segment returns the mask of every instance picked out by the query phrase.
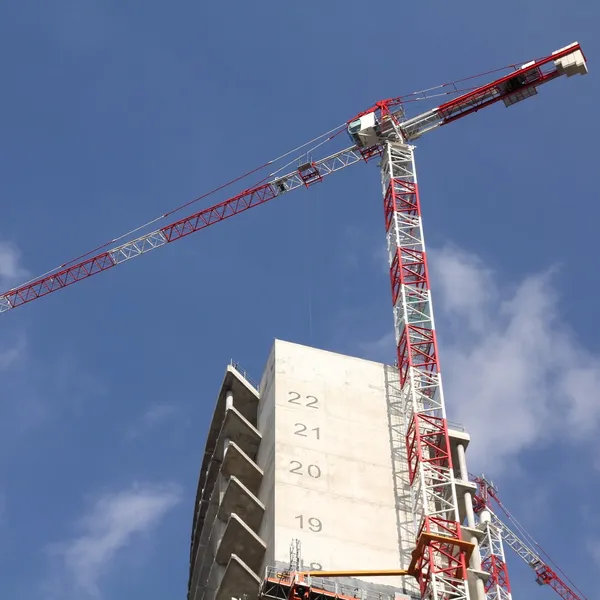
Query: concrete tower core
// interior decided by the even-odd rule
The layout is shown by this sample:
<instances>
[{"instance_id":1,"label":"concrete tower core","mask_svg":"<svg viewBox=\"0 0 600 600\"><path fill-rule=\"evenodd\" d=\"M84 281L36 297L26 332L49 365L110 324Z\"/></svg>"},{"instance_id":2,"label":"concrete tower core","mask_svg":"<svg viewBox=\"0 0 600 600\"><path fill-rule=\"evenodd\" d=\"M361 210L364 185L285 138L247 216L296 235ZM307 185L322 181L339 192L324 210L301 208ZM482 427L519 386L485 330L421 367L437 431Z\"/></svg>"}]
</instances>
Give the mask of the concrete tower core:
<instances>
[{"instance_id":1,"label":"concrete tower core","mask_svg":"<svg viewBox=\"0 0 600 600\"><path fill-rule=\"evenodd\" d=\"M382 364L278 340L274 344L258 387L233 366L227 368L208 435L198 486L192 531L188 600L229 600L247 595L248 600L258 597L264 578L273 576L276 570L296 570L395 570L408 568L416 537L404 441L397 369ZM335 579L336 585L362 591L358 597L421 598L415 579L407 577L365 578L360 580ZM466 472L464 453L469 437L463 432L450 432L462 520L469 515L466 506L476 486L460 479L459 461ZM469 569L473 598L478 598L476 580L485 578L475 556L476 570ZM464 537L472 541L477 539L477 531L463 527Z\"/></svg>"}]
</instances>

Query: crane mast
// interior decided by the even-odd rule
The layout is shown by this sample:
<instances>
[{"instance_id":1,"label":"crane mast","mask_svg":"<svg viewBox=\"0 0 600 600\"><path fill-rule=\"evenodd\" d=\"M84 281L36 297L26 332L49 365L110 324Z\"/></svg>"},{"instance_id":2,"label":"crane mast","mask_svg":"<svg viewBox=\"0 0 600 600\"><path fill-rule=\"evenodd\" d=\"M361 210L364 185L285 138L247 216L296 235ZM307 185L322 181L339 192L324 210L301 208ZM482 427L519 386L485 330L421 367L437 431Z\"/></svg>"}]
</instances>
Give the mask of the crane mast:
<instances>
[{"instance_id":1,"label":"crane mast","mask_svg":"<svg viewBox=\"0 0 600 600\"><path fill-rule=\"evenodd\" d=\"M586 61L578 43L573 43L547 56L510 69L509 73L485 85L467 89L466 93L412 118L405 117L406 99L401 97L382 100L346 123L352 145L317 161L303 161L294 171L248 189L220 203L120 245L75 263L68 263L43 276L0 295L0 312L5 312L109 269L295 190L321 182L326 177L351 165L379 158L398 366L405 428L398 431L395 443L404 444L408 458L408 472L415 523L416 547L409 565L402 566L417 578L421 598L429 600L469 600L467 568L476 545L462 538L439 361L418 186L412 142L426 133L501 101L508 107L535 95L538 87L560 76L587 73ZM490 568L500 564L492 551L486 564ZM490 536L490 549L498 546ZM510 595L495 598L509 599Z\"/></svg>"},{"instance_id":2,"label":"crane mast","mask_svg":"<svg viewBox=\"0 0 600 600\"><path fill-rule=\"evenodd\" d=\"M385 141L381 166L385 221L391 284L397 356L406 427L405 435L413 510L417 521L416 548L410 568L416 569L421 597L436 600L450 597L459 600L468 600L467 566L474 545L462 539L442 385L439 365L417 179L412 147L400 137L397 141Z\"/></svg>"},{"instance_id":3,"label":"crane mast","mask_svg":"<svg viewBox=\"0 0 600 600\"><path fill-rule=\"evenodd\" d=\"M403 121L403 108L394 110L394 100L380 102L370 111L361 114L349 124L349 133L368 158L378 149L382 152L381 171L385 222L397 357L405 421L405 438L413 510L416 520L416 547L409 569L416 572L422 599L441 600L447 598L470 600L467 571L474 544L462 539L457 496L438 353L413 146L408 142L432 128L450 122L501 100L508 106L536 94L536 86L551 80L563 72L570 74L587 72L583 56L576 43L539 61L533 61L501 79L472 91L410 121Z\"/></svg>"}]
</instances>

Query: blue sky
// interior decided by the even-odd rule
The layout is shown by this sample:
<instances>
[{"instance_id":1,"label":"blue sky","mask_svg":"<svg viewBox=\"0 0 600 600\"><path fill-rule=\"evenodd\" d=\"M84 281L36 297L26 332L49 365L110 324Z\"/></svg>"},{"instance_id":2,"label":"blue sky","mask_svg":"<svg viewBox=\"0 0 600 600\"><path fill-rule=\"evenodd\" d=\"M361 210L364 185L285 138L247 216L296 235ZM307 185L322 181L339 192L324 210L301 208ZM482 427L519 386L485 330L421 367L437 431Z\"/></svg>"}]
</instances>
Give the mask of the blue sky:
<instances>
[{"instance_id":1,"label":"blue sky","mask_svg":"<svg viewBox=\"0 0 600 600\"><path fill-rule=\"evenodd\" d=\"M470 464L494 477L509 508L581 587L591 595L593 572L600 568L600 518L595 510L600 464L600 345L598 334L597 224L600 218L595 161L598 126L594 117L600 89L596 75L598 6L590 0L482 2L369 5L353 1L221 3L90 0L7 2L0 10L0 168L1 172L0 275L5 289L48 270L332 128L376 101L536 57L577 40L582 43L592 73L544 86L536 98L508 110L498 106L425 136L418 144L417 159L450 418L464 422L473 435ZM384 238L378 173L374 164L358 165L309 190L292 195L0 317L0 596L13 599L185 597L193 499L207 424L226 363L233 357L258 378L274 337L381 360L393 360L389 290L383 254ZM552 590L538 587L527 567L509 557L515 597L553 598Z\"/></svg>"}]
</instances>

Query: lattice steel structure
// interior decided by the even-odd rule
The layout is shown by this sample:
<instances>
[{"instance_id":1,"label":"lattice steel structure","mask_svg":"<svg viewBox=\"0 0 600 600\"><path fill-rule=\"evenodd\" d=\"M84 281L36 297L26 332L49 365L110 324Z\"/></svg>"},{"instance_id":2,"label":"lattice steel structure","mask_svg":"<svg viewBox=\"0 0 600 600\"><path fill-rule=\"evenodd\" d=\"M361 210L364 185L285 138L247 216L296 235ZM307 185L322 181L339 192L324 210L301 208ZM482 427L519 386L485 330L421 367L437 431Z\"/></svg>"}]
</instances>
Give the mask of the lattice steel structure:
<instances>
[{"instance_id":1,"label":"lattice steel structure","mask_svg":"<svg viewBox=\"0 0 600 600\"><path fill-rule=\"evenodd\" d=\"M414 559L419 573L419 585L422 597L437 600L450 597L457 600L469 600L467 580L467 551L471 544L462 540L443 393L435 336L435 329L419 200L418 187L412 146L399 141L386 143L381 167L388 254L392 292L394 322L401 387L407 424L406 438L409 475L413 496L413 510L417 520L417 554Z\"/></svg>"},{"instance_id":2,"label":"lattice steel structure","mask_svg":"<svg viewBox=\"0 0 600 600\"><path fill-rule=\"evenodd\" d=\"M407 484L406 475L408 471L408 456L406 440L406 434L408 427L406 404L407 397L402 388L398 369L390 366L386 368L386 379L385 384L388 415L388 423L392 456L392 469L394 481L394 490L396 506L396 519L398 531L398 548L401 567L408 569L412 561L412 553L418 530L417 517L415 513L415 499L414 490ZM403 580L404 593L414 596L420 595L420 588L418 584L411 576Z\"/></svg>"},{"instance_id":3,"label":"lattice steel structure","mask_svg":"<svg viewBox=\"0 0 600 600\"><path fill-rule=\"evenodd\" d=\"M536 95L540 86L559 77L587 73L586 61L579 44L575 42L539 59L503 68L504 74L480 86L471 78L432 88L432 95L455 95L451 100L411 118L406 117L405 110L411 101L431 98L427 92L381 100L344 124L353 144L317 161L303 159L294 171L249 188L230 198L149 233L84 259L80 257L0 295L0 314L142 255L295 190L312 186L333 173L355 164L381 157L381 171L400 387L400 401L406 417L394 425L394 453L403 437L406 448L405 456L396 456L399 465L403 460L407 463L415 521L416 547L408 569L417 575L421 597L433 600L468 600L467 567L473 544L462 539L437 348L417 181L411 142L430 131L500 102L508 107ZM535 565L538 580L551 586L570 600L578 599L546 564ZM526 550L505 531L501 522L498 528L507 544L525 558Z\"/></svg>"},{"instance_id":4,"label":"lattice steel structure","mask_svg":"<svg viewBox=\"0 0 600 600\"><path fill-rule=\"evenodd\" d=\"M506 557L504 551L504 546L500 530L489 520L487 511L483 511L480 515L480 522L483 527L484 536L479 543L482 561L482 568L490 574L485 586L486 600L512 600L510 582L506 562Z\"/></svg>"},{"instance_id":5,"label":"lattice steel structure","mask_svg":"<svg viewBox=\"0 0 600 600\"><path fill-rule=\"evenodd\" d=\"M575 42L549 55L520 66L514 65L498 70L509 72L488 84L460 89L458 85L468 80L445 84L431 89L444 92L440 95L456 93L457 97L437 107L411 118L404 117L404 103L418 99L427 99L428 94L424 92L380 101L348 122L348 131L354 143L351 147L341 150L315 162L304 162L294 171L243 191L229 199L163 227L83 260L75 259L39 277L0 295L0 313L5 312L123 263L257 206L261 205L292 190L321 182L324 177L351 165L380 156L387 140L412 141L430 131L455 121L501 101L508 107L537 94L538 87L562 75L587 74L586 61L579 44ZM473 83L474 78L468 78L469 83Z\"/></svg>"},{"instance_id":6,"label":"lattice steel structure","mask_svg":"<svg viewBox=\"0 0 600 600\"><path fill-rule=\"evenodd\" d=\"M485 596L489 599L504 598L508 596L495 595L491 587L496 584L496 589L503 586L505 594L510 592L510 586L503 551L504 542L535 572L536 582L540 585L546 585L553 589L563 600L585 600L585 596L578 590L574 589L550 566L532 546L533 540L528 541L524 540L525 532L521 531L520 535L515 532L495 514L490 505L492 498L511 521L511 516L500 500L495 485L483 476L473 478L478 487L478 492L473 501L474 512L478 514L480 522L486 532L491 530L494 536L500 539L500 544L496 543L494 548L498 554L501 548L502 555L493 561L495 570L489 592L487 587ZM505 566L502 570L501 558Z\"/></svg>"}]
</instances>

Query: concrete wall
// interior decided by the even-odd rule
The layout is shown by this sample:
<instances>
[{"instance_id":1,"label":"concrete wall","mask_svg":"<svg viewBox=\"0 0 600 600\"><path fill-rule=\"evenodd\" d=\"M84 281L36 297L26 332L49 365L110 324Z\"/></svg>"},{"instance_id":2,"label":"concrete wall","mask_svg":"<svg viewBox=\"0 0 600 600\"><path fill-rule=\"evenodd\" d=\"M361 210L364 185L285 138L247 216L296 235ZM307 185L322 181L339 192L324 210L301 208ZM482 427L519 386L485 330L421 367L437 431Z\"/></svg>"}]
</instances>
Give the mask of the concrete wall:
<instances>
[{"instance_id":1,"label":"concrete wall","mask_svg":"<svg viewBox=\"0 0 600 600\"><path fill-rule=\"evenodd\" d=\"M266 566L286 568L290 561L290 543L300 539L303 569L350 570L407 568L415 541L415 527L407 468L404 432L406 424L397 370L382 364L277 340L273 345L260 383L260 394L231 366L226 370L207 441L196 502L190 560L189 600L228 600L232 597L255 597ZM337 581L380 594L393 596L398 591L420 598L413 578L369 578L364 581ZM466 449L469 436L463 432L450 432L454 465L459 465L459 445ZM475 559L469 572L474 592L482 586L478 563ZM458 480L457 489L462 500L473 492L473 484ZM467 540L477 533L463 526L463 534ZM467 502L462 502L461 520L465 517Z\"/></svg>"},{"instance_id":2,"label":"concrete wall","mask_svg":"<svg viewBox=\"0 0 600 600\"><path fill-rule=\"evenodd\" d=\"M258 428L263 437L256 462L266 473L259 497L266 507L260 535L268 543L265 564L289 563L289 549L292 538L301 539L304 567L331 569L392 569L401 567L388 420L384 365L277 340L264 372L258 418ZM402 579L378 579L373 581L403 587Z\"/></svg>"},{"instance_id":3,"label":"concrete wall","mask_svg":"<svg viewBox=\"0 0 600 600\"><path fill-rule=\"evenodd\" d=\"M275 556L273 551L274 545L275 525L273 517L274 512L275 486L275 379L275 347L273 345L260 383L261 392L257 418L257 429L263 433L263 438L257 456L257 465L264 470L263 481L258 496L261 501L265 506L265 512L259 534L267 546L263 567L274 565Z\"/></svg>"}]
</instances>

